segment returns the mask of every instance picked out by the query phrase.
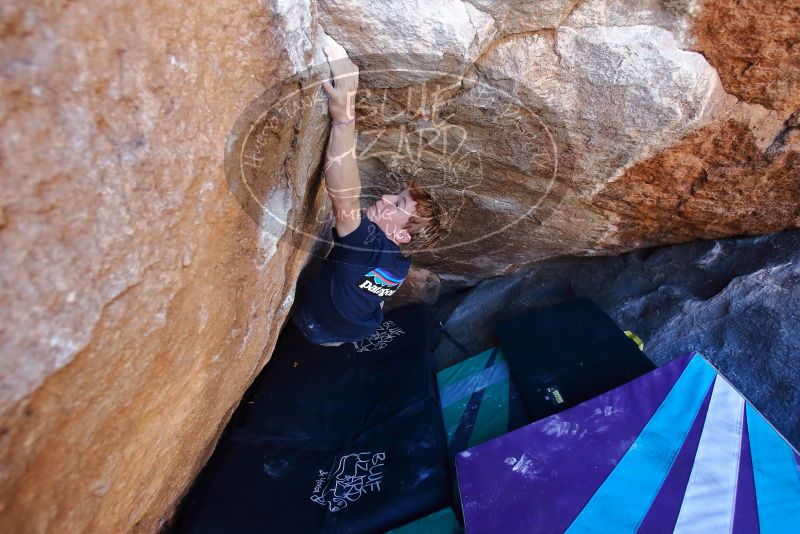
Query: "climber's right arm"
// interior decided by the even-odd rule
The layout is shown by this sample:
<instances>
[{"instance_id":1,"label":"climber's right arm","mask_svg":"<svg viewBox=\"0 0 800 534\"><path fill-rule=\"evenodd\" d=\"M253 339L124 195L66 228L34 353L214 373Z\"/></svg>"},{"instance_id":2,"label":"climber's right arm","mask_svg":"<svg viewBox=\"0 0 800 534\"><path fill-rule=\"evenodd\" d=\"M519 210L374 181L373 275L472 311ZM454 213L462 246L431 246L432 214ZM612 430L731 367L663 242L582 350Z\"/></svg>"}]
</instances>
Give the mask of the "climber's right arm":
<instances>
[{"instance_id":1,"label":"climber's right arm","mask_svg":"<svg viewBox=\"0 0 800 534\"><path fill-rule=\"evenodd\" d=\"M325 160L325 185L331 199L335 216L337 233L341 238L353 231L360 225L360 195L361 185L355 150L355 99L358 82L358 67L352 63L343 50L339 51L327 46L324 50L329 63L335 86L327 81L323 82L323 88L329 97L329 109L332 121L331 130Z\"/></svg>"}]
</instances>

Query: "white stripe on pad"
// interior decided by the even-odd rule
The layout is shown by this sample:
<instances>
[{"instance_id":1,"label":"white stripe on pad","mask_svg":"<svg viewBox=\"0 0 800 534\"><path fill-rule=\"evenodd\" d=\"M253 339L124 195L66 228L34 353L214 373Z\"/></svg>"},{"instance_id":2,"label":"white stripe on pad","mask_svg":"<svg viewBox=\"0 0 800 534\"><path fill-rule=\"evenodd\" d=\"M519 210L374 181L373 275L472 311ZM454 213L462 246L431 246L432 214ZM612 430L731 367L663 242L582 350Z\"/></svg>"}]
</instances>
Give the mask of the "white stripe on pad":
<instances>
[{"instance_id":1,"label":"white stripe on pad","mask_svg":"<svg viewBox=\"0 0 800 534\"><path fill-rule=\"evenodd\" d=\"M719 534L732 532L737 488L745 403L744 399L728 382L718 375L715 381L709 406L694 462L674 532L679 533L714 532Z\"/></svg>"}]
</instances>

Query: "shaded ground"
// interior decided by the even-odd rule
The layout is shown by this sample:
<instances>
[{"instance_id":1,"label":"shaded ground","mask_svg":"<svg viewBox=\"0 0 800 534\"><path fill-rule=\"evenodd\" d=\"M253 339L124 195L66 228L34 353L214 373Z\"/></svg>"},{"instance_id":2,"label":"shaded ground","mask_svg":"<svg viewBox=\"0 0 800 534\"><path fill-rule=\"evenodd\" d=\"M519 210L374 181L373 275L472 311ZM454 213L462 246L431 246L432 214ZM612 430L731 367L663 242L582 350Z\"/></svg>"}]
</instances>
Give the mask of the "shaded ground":
<instances>
[{"instance_id":1,"label":"shaded ground","mask_svg":"<svg viewBox=\"0 0 800 534\"><path fill-rule=\"evenodd\" d=\"M797 447L800 443L800 238L800 229L763 236L700 241L675 246L641 250L615 257L565 258L543 261L507 276L485 280L472 289L443 295L434 307L437 318L466 351L442 336L436 350L437 366L443 368L495 344L491 330L496 323L527 310L548 306L579 295L591 298L616 320L620 327L632 330L645 340L645 352L658 365L695 349L703 354Z\"/></svg>"}]
</instances>

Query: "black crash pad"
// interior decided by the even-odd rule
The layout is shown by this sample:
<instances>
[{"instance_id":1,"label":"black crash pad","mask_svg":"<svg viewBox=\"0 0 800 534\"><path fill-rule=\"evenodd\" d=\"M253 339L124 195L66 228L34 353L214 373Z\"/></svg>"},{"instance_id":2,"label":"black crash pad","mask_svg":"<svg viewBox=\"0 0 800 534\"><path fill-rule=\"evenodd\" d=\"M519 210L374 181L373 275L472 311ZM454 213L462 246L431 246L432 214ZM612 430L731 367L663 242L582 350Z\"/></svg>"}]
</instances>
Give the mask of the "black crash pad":
<instances>
[{"instance_id":1,"label":"black crash pad","mask_svg":"<svg viewBox=\"0 0 800 534\"><path fill-rule=\"evenodd\" d=\"M654 369L654 365L624 333L607 314L589 299L581 298L538 310L531 311L500 324L495 330L510 370L531 420L535 421L576 405L619 386Z\"/></svg>"},{"instance_id":2,"label":"black crash pad","mask_svg":"<svg viewBox=\"0 0 800 534\"><path fill-rule=\"evenodd\" d=\"M376 532L388 530L446 506L451 501L446 460L446 443L434 378L430 318L424 306L412 306L388 313L376 336L355 345L349 343L339 347L321 347L308 344L291 323L282 334L270 362L246 393L211 458L182 505L174 530L181 533L318 532Z\"/></svg>"}]
</instances>

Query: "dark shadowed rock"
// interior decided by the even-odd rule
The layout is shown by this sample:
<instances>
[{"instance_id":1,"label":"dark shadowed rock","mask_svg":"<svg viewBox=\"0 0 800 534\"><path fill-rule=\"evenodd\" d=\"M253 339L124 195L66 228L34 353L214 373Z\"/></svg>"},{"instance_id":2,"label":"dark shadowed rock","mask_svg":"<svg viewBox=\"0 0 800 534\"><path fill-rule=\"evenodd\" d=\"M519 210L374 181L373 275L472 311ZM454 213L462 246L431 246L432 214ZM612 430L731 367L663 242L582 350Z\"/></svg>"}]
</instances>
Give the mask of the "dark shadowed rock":
<instances>
[{"instance_id":1,"label":"dark shadowed rock","mask_svg":"<svg viewBox=\"0 0 800 534\"><path fill-rule=\"evenodd\" d=\"M414 303L425 303L432 304L438 299L440 288L440 281L438 276L434 273L426 269L412 267L409 271L407 276L397 293L385 301L384 309L385 311Z\"/></svg>"}]
</instances>

